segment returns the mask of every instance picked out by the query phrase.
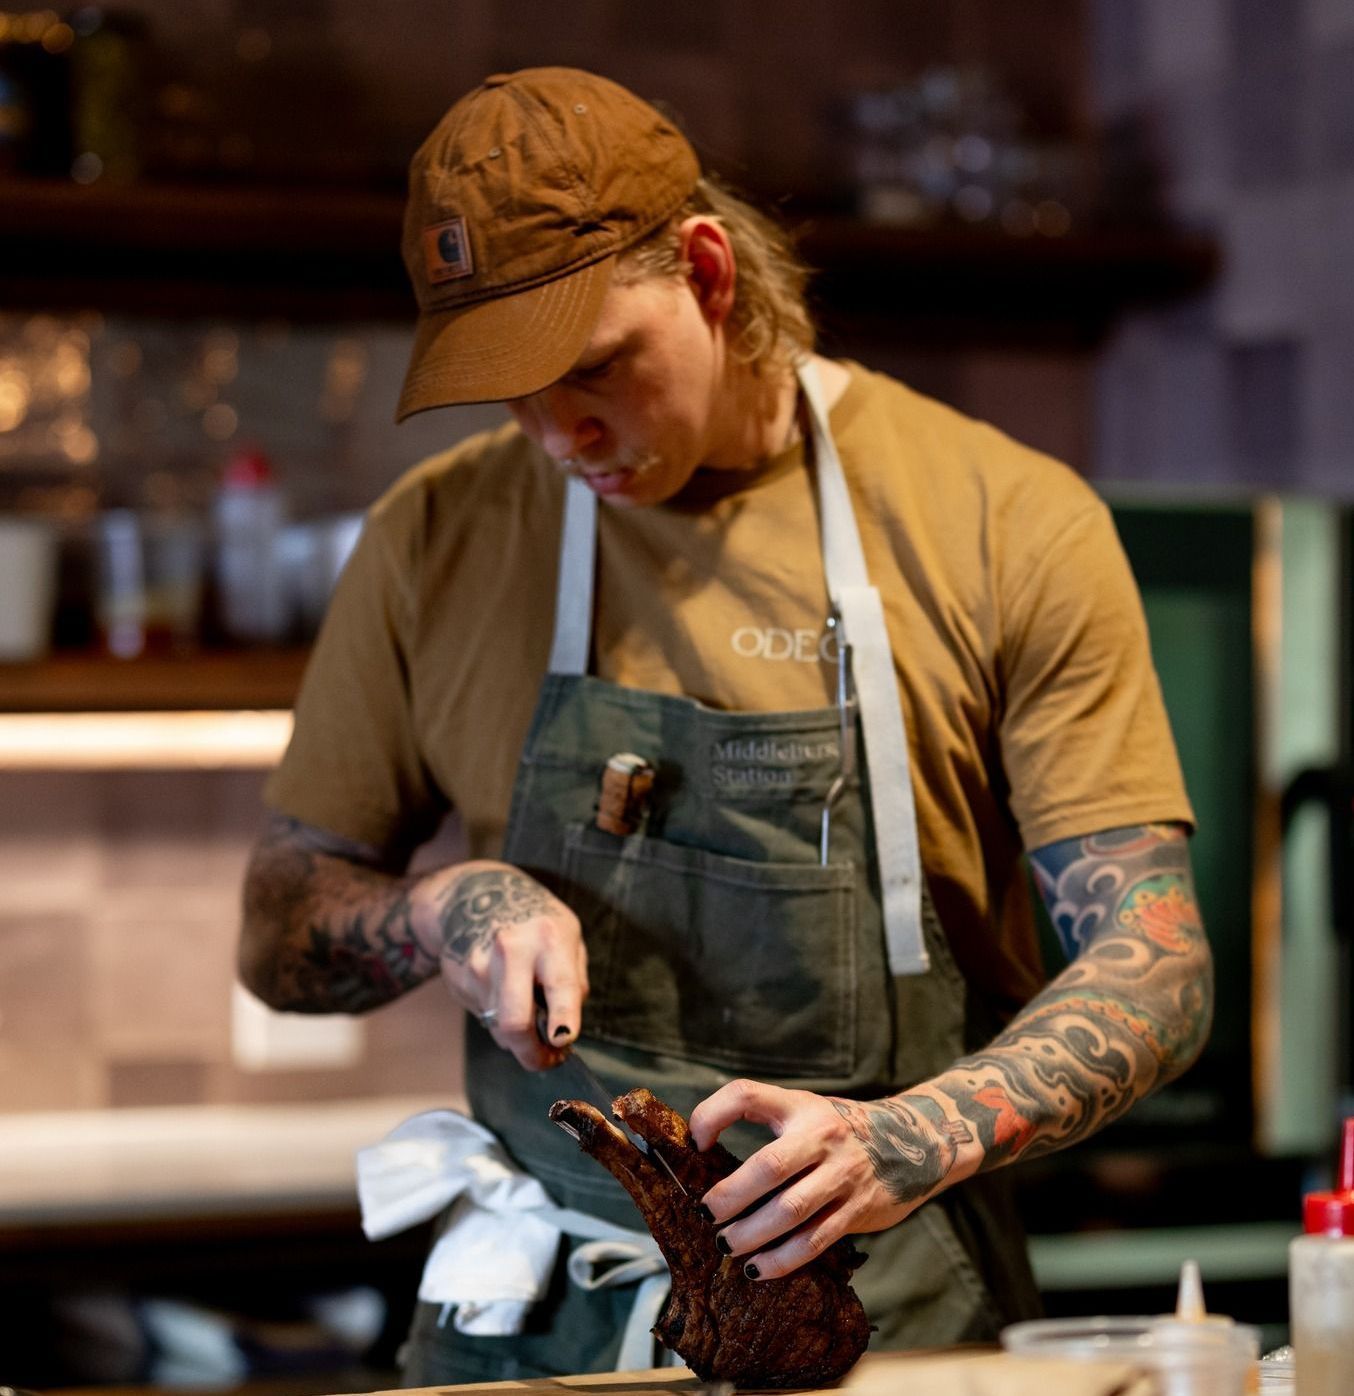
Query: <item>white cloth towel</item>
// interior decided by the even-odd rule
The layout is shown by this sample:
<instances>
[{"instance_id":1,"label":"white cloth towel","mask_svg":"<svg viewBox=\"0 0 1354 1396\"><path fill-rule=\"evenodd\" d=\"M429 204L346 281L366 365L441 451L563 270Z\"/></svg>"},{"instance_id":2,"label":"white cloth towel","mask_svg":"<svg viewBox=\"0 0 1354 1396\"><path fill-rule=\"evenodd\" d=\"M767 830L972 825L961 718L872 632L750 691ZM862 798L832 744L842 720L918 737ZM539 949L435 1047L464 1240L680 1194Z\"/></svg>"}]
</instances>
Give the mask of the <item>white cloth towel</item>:
<instances>
[{"instance_id":1,"label":"white cloth towel","mask_svg":"<svg viewBox=\"0 0 1354 1396\"><path fill-rule=\"evenodd\" d=\"M454 1203L447 1225L429 1255L420 1284L419 1299L442 1306L442 1322L450 1315L458 1332L501 1337L522 1331L528 1310L546 1291L562 1233L584 1240L569 1256L570 1280L588 1290L633 1283L638 1286L615 1370L644 1370L659 1364L650 1332L671 1287L666 1263L651 1236L554 1204L540 1184L513 1163L492 1132L457 1111L437 1110L415 1115L357 1154L357 1182L363 1229L368 1238L376 1241L428 1220Z\"/></svg>"}]
</instances>

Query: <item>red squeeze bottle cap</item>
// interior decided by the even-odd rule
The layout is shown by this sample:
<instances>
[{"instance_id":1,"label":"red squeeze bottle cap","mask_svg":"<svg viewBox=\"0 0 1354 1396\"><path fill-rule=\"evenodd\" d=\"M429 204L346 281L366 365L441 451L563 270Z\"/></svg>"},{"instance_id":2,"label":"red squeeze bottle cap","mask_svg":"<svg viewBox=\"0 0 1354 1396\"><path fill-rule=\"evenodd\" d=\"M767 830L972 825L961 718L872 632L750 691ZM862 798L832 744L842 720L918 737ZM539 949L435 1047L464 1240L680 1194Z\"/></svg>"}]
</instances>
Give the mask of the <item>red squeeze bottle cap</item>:
<instances>
[{"instance_id":1,"label":"red squeeze bottle cap","mask_svg":"<svg viewBox=\"0 0 1354 1396\"><path fill-rule=\"evenodd\" d=\"M273 479L273 469L267 456L260 448L252 447L239 450L230 457L223 473L223 483L231 487L248 488L271 484Z\"/></svg>"},{"instance_id":2,"label":"red squeeze bottle cap","mask_svg":"<svg viewBox=\"0 0 1354 1396\"><path fill-rule=\"evenodd\" d=\"M1338 1186L1334 1191L1308 1193L1304 1199L1304 1229L1307 1234L1337 1237L1354 1236L1354 1117L1345 1119L1342 1132Z\"/></svg>"}]
</instances>

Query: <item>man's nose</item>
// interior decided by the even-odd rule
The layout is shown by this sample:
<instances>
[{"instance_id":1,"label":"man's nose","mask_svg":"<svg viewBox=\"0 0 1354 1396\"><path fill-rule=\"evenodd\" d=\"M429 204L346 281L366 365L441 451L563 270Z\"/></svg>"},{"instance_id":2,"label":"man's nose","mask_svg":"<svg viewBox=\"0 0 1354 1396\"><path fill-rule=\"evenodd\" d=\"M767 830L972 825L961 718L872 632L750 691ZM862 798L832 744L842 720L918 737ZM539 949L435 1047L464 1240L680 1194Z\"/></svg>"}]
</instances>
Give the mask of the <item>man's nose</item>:
<instances>
[{"instance_id":1,"label":"man's nose","mask_svg":"<svg viewBox=\"0 0 1354 1396\"><path fill-rule=\"evenodd\" d=\"M603 427L598 419L582 410L573 395L567 389L555 385L541 391L515 405L519 419L525 429L554 460L561 461L580 456L603 438Z\"/></svg>"}]
</instances>

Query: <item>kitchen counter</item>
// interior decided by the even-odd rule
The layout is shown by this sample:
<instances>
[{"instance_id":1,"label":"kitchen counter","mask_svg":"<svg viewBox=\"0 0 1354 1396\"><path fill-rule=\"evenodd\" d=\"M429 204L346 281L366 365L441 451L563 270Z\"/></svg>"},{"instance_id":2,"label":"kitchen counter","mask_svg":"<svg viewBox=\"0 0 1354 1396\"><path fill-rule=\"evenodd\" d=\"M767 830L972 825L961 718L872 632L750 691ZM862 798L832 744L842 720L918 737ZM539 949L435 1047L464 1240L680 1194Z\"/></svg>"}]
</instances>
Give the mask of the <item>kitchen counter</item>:
<instances>
[{"instance_id":1,"label":"kitchen counter","mask_svg":"<svg viewBox=\"0 0 1354 1396\"><path fill-rule=\"evenodd\" d=\"M168 1297L210 1312L292 1323L305 1296L336 1294L361 1287L382 1294L392 1335L406 1324L429 1239L426 1225L379 1242L368 1241L360 1228L353 1155L413 1113L450 1104L445 1098L404 1097L279 1105L205 1106L16 1114L0 1119L0 1311L6 1314L5 1380L45 1390L62 1382L10 1373L47 1373L65 1341L62 1314L81 1313L90 1301L117 1314L139 1299ZM332 1375L257 1396L304 1396L345 1380ZM390 1385L389 1378L378 1372L366 1385ZM352 1377L346 1389L361 1389L361 1377Z\"/></svg>"},{"instance_id":2,"label":"kitchen counter","mask_svg":"<svg viewBox=\"0 0 1354 1396\"><path fill-rule=\"evenodd\" d=\"M1156 1388L1151 1379L1124 1363L1092 1364L1012 1357L986 1349L950 1349L921 1352L867 1354L834 1390L853 1396L969 1396L1150 1396ZM715 1396L730 1389L703 1384L685 1366L642 1371L515 1381L375 1394L379 1396L519 1396L560 1396L561 1392L587 1396Z\"/></svg>"},{"instance_id":3,"label":"kitchen counter","mask_svg":"<svg viewBox=\"0 0 1354 1396\"><path fill-rule=\"evenodd\" d=\"M354 1157L357 1148L374 1142L409 1114L450 1104L444 1098L394 1097L297 1105L199 1106L10 1115L0 1124L0 1248L11 1229L56 1228L75 1224L156 1222L176 1219L333 1212L356 1208Z\"/></svg>"}]
</instances>

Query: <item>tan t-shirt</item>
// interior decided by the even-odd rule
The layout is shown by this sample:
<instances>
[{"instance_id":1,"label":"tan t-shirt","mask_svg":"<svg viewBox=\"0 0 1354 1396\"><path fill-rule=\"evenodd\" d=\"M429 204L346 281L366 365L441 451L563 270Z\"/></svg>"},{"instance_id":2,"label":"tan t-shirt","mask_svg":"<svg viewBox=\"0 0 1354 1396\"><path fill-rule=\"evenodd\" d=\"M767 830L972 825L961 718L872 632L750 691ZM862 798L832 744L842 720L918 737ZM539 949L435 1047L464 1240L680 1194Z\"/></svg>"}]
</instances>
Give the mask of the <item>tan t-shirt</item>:
<instances>
[{"instance_id":1,"label":"tan t-shirt","mask_svg":"<svg viewBox=\"0 0 1354 1396\"><path fill-rule=\"evenodd\" d=\"M1150 655L1141 605L1106 507L1070 469L893 381L852 363L850 383L831 413L872 579L883 595L911 749L921 845L933 897L963 970L1012 1008L1036 989L1043 977L1020 851L1106 828L1192 818ZM460 812L474 856L494 856L502 837L517 760L550 648L564 481L543 455L510 426L471 440L411 471L375 505L321 630L297 704L294 738L266 793L271 806L297 819L399 854L429 835L449 806ZM830 703L835 669L820 656L827 602L812 482L799 446L749 472L701 471L674 502L637 511L600 508L593 674L632 687L690 696L723 709L797 709Z\"/></svg>"}]
</instances>

